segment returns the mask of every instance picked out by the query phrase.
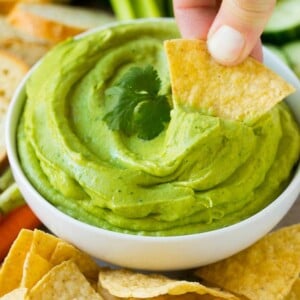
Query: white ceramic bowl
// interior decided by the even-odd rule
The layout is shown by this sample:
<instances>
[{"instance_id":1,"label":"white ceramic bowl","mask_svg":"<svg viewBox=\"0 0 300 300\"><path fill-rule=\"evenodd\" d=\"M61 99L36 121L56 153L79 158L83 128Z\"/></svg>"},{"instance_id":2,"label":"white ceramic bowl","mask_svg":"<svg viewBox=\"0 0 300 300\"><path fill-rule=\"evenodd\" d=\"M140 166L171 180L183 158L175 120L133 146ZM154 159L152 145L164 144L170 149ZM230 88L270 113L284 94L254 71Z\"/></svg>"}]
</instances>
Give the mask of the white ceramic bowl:
<instances>
[{"instance_id":1,"label":"white ceramic bowl","mask_svg":"<svg viewBox=\"0 0 300 300\"><path fill-rule=\"evenodd\" d=\"M72 243L96 258L106 262L130 268L161 271L187 269L214 262L227 257L249 246L271 230L283 217L294 203L300 191L300 164L295 175L289 185L278 198L263 210L249 218L236 224L220 229L204 233L181 236L167 237L153 237L129 235L101 229L81 222L63 213L53 206L37 192L26 177L20 165L16 148L16 130L20 115L25 99L25 84L32 71L31 71L19 86L12 101L8 114L6 130L6 141L9 160L15 179L28 204L49 230L58 236ZM265 63L297 88L297 92L290 96L287 100L300 124L300 83L296 76L278 59L264 48Z\"/></svg>"}]
</instances>

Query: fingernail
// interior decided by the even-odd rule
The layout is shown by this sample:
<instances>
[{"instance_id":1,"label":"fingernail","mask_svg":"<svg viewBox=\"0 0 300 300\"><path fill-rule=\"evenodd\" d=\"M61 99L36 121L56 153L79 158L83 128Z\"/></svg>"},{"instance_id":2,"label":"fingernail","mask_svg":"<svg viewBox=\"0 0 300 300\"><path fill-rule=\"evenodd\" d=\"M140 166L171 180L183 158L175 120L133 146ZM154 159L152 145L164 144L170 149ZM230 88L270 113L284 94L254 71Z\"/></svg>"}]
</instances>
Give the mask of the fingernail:
<instances>
[{"instance_id":1,"label":"fingernail","mask_svg":"<svg viewBox=\"0 0 300 300\"><path fill-rule=\"evenodd\" d=\"M245 40L243 36L240 32L229 26L223 24L208 40L208 49L212 56L218 61L222 63L228 64L233 63L238 59L243 49L245 44Z\"/></svg>"}]
</instances>

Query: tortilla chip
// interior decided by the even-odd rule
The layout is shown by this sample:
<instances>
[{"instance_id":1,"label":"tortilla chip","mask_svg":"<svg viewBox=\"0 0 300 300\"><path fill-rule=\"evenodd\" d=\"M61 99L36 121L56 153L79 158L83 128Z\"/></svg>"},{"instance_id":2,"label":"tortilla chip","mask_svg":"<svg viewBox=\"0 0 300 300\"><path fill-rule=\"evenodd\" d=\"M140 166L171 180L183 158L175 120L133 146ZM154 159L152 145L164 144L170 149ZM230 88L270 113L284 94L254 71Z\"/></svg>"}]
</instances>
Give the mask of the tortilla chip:
<instances>
[{"instance_id":1,"label":"tortilla chip","mask_svg":"<svg viewBox=\"0 0 300 300\"><path fill-rule=\"evenodd\" d=\"M9 252L4 261L2 266L0 270L0 296L6 294L19 287L22 278L23 270L23 266L26 256L27 252L31 245L33 236L33 232L26 229L22 229L11 247Z\"/></svg>"},{"instance_id":2,"label":"tortilla chip","mask_svg":"<svg viewBox=\"0 0 300 300\"><path fill-rule=\"evenodd\" d=\"M299 300L300 298L300 278L298 278L295 282L289 294L285 299L286 300Z\"/></svg>"},{"instance_id":3,"label":"tortilla chip","mask_svg":"<svg viewBox=\"0 0 300 300\"><path fill-rule=\"evenodd\" d=\"M97 280L99 272L99 267L93 259L87 254L81 251L70 244L63 241L59 241L50 259L50 261L53 265L57 265L64 261L71 259L74 261L82 273L88 278L93 280Z\"/></svg>"},{"instance_id":4,"label":"tortilla chip","mask_svg":"<svg viewBox=\"0 0 300 300\"><path fill-rule=\"evenodd\" d=\"M71 261L66 261L51 269L28 293L28 300L53 299L59 299L63 300L76 299L97 300L101 300L103 298L98 294L97 294L75 264Z\"/></svg>"},{"instance_id":5,"label":"tortilla chip","mask_svg":"<svg viewBox=\"0 0 300 300\"><path fill-rule=\"evenodd\" d=\"M283 228L266 236L249 248L225 260L206 266L200 268L196 271L196 275L205 280L226 290L246 297L251 300L275 300L284 299L290 292L300 273L300 224L295 225Z\"/></svg>"},{"instance_id":6,"label":"tortilla chip","mask_svg":"<svg viewBox=\"0 0 300 300\"><path fill-rule=\"evenodd\" d=\"M206 287L197 282L181 281L173 280L161 275L153 274L146 274L137 273L127 270L118 270L102 269L99 274L99 292L104 294L108 292L112 296L124 298L139 298L139 299L163 296L158 299L162 299L166 296L180 296L180 298L187 294L196 294L201 299L198 295L207 295L211 296L210 299L240 299L231 294L217 289L215 289Z\"/></svg>"},{"instance_id":7,"label":"tortilla chip","mask_svg":"<svg viewBox=\"0 0 300 300\"><path fill-rule=\"evenodd\" d=\"M165 295L154 297L148 298L146 299L153 300L220 300L224 298L216 298L215 296L207 295L201 295L194 293L186 293L188 294L180 295ZM143 298L122 298L114 296L113 296L106 290L102 289L100 293L105 300L120 300L124 299L133 300L140 300Z\"/></svg>"},{"instance_id":8,"label":"tortilla chip","mask_svg":"<svg viewBox=\"0 0 300 300\"><path fill-rule=\"evenodd\" d=\"M229 67L218 64L210 55L206 46L206 42L198 40L190 40L178 39L165 41L165 48L169 63L171 81L173 98L176 103L192 106L207 114L220 117L225 119L252 122L268 111L276 104L296 90L293 87L272 71L259 62L250 57L240 64L236 66Z\"/></svg>"},{"instance_id":9,"label":"tortilla chip","mask_svg":"<svg viewBox=\"0 0 300 300\"><path fill-rule=\"evenodd\" d=\"M33 233L33 239L30 251L37 253L38 255L47 260L49 260L57 244L60 240L60 239L51 234L49 234L43 231L36 229L35 229Z\"/></svg>"},{"instance_id":10,"label":"tortilla chip","mask_svg":"<svg viewBox=\"0 0 300 300\"><path fill-rule=\"evenodd\" d=\"M31 251L30 250L27 254L23 267L23 274L20 286L25 288L29 288L29 289L35 285L35 284L54 266L45 259L39 255Z\"/></svg>"},{"instance_id":11,"label":"tortilla chip","mask_svg":"<svg viewBox=\"0 0 300 300\"><path fill-rule=\"evenodd\" d=\"M0 298L0 300L24 300L26 299L27 291L29 291L25 288L19 288L15 289L9 293Z\"/></svg>"},{"instance_id":12,"label":"tortilla chip","mask_svg":"<svg viewBox=\"0 0 300 300\"><path fill-rule=\"evenodd\" d=\"M32 245L30 251L37 253L41 257L48 261L52 266L57 265L64 261L72 259L77 265L83 274L90 279L97 281L98 279L99 267L91 257L87 254L78 249L72 245L53 235L44 232L39 230L35 230Z\"/></svg>"}]
</instances>

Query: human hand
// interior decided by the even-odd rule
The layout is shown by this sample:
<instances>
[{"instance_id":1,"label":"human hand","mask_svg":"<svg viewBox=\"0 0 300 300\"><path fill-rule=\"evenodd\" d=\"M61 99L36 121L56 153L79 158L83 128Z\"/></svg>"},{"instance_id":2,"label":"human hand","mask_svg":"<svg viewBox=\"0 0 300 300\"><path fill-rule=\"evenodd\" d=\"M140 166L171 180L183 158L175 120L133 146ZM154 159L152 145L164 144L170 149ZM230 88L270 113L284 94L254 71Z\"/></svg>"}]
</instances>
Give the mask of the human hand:
<instances>
[{"instance_id":1,"label":"human hand","mask_svg":"<svg viewBox=\"0 0 300 300\"><path fill-rule=\"evenodd\" d=\"M277 1L275 0L181 0L173 0L174 10L175 17L183 38L190 38L207 39L208 50L214 58L220 63L226 65L234 65L243 61L249 54L258 60L262 62L262 47L260 37Z\"/></svg>"}]
</instances>

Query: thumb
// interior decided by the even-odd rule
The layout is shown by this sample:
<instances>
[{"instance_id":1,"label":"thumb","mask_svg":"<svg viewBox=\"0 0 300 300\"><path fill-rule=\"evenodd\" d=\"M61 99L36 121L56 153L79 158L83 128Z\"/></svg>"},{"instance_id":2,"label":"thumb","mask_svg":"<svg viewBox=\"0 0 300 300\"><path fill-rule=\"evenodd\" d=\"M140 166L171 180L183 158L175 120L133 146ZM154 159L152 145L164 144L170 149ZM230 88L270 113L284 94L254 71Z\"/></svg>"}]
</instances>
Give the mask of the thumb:
<instances>
[{"instance_id":1,"label":"thumb","mask_svg":"<svg viewBox=\"0 0 300 300\"><path fill-rule=\"evenodd\" d=\"M223 0L219 11L212 25L208 34L208 48L212 56L219 62L226 65L234 65L243 61L251 52L255 58L261 60L261 49L258 49L259 40L266 24L271 15L276 2L276 0Z\"/></svg>"}]
</instances>

